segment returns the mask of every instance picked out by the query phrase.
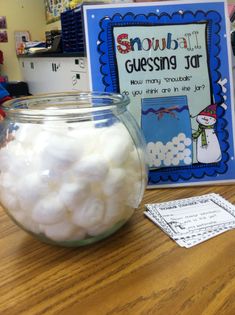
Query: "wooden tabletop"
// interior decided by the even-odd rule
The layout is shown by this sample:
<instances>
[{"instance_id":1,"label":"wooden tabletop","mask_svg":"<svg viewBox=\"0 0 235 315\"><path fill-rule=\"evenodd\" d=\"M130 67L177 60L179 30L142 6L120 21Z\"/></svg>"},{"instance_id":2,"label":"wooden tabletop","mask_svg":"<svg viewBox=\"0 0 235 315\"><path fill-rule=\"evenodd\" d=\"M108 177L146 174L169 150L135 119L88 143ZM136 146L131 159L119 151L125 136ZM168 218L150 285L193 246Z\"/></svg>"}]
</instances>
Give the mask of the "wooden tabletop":
<instances>
[{"instance_id":1,"label":"wooden tabletop","mask_svg":"<svg viewBox=\"0 0 235 315\"><path fill-rule=\"evenodd\" d=\"M78 315L104 315L125 314L136 315L140 314L167 315L235 315L235 230L224 233L189 249L180 247L143 215L145 203L160 202L189 197L213 192L218 193L235 204L235 184L227 186L217 186L178 188L147 190L141 205L129 222L114 235L96 244L78 248L65 248L53 246L42 243L18 228L0 209L0 314L5 315L35 314Z\"/></svg>"}]
</instances>

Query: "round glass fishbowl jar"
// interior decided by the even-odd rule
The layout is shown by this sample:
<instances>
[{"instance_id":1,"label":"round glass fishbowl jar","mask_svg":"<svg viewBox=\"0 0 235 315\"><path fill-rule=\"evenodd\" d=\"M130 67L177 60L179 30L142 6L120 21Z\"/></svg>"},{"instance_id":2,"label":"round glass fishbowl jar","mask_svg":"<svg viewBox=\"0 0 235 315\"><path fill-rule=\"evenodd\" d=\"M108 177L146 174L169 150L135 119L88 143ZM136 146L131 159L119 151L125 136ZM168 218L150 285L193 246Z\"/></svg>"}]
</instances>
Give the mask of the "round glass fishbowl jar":
<instances>
[{"instance_id":1,"label":"round glass fishbowl jar","mask_svg":"<svg viewBox=\"0 0 235 315\"><path fill-rule=\"evenodd\" d=\"M4 103L2 109L6 112L6 117L0 125L0 202L2 206L15 223L44 242L66 246L79 246L89 244L105 238L119 229L132 216L134 209L138 207L142 199L146 185L147 172L144 141L140 130L136 122L126 108L129 102L128 98L120 94L88 92L82 93L49 94L40 96L15 99Z\"/></svg>"}]
</instances>

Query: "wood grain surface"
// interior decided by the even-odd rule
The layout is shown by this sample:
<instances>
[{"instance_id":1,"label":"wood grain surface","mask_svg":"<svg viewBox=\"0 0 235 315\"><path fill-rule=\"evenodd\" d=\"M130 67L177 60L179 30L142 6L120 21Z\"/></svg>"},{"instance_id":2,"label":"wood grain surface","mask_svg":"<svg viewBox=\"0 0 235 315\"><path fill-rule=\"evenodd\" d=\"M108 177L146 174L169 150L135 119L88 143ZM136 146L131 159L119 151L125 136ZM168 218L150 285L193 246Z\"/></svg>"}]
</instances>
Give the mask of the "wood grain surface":
<instances>
[{"instance_id":1,"label":"wood grain surface","mask_svg":"<svg viewBox=\"0 0 235 315\"><path fill-rule=\"evenodd\" d=\"M212 192L219 193L225 198L235 204L235 184L225 186L216 186L158 189L146 191L143 202L130 221L122 228L112 236L96 244L78 248L65 248L53 246L42 243L18 228L0 208L0 315L38 314L81 315L147 314L164 315L235 315L235 230L230 231L189 249L181 248L157 227L143 215L145 203L161 202L204 194Z\"/></svg>"}]
</instances>

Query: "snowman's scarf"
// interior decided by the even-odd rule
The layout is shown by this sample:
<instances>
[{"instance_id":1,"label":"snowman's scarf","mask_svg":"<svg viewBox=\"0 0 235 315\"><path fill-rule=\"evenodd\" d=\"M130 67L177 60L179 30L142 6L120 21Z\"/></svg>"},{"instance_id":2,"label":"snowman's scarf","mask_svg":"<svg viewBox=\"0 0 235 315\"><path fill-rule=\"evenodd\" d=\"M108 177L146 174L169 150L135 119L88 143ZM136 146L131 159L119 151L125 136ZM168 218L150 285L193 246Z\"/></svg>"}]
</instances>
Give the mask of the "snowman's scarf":
<instances>
[{"instance_id":1,"label":"snowman's scarf","mask_svg":"<svg viewBox=\"0 0 235 315\"><path fill-rule=\"evenodd\" d=\"M201 135L202 142L202 146L207 146L207 142L206 137L205 129L213 129L214 127L214 125L210 126L206 126L199 124L198 129L195 133L192 134L193 139L195 140Z\"/></svg>"}]
</instances>

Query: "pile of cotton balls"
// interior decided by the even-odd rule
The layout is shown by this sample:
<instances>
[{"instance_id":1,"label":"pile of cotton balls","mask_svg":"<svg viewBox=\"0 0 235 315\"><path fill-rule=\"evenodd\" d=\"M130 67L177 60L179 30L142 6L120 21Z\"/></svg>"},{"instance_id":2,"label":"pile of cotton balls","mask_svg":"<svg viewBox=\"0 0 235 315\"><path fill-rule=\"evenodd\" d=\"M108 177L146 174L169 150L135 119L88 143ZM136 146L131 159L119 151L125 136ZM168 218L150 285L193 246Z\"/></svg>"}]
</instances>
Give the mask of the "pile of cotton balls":
<instances>
[{"instance_id":1,"label":"pile of cotton balls","mask_svg":"<svg viewBox=\"0 0 235 315\"><path fill-rule=\"evenodd\" d=\"M172 141L170 141L165 144L161 141L153 142L149 142L147 145L147 150L149 161L149 167L163 167L184 165L188 165L192 164L192 140L183 133L179 133L178 135L172 138Z\"/></svg>"},{"instance_id":2,"label":"pile of cotton balls","mask_svg":"<svg viewBox=\"0 0 235 315\"><path fill-rule=\"evenodd\" d=\"M129 133L123 124L118 122L109 126L98 127L94 121L86 121L79 124L63 122L38 124L21 123L17 125L13 133L14 139L0 149L0 202L14 220L25 229L35 234L40 234L53 241L67 241L82 240L100 235L111 229L115 225L128 220L133 213L134 208L138 207L143 195L146 179L143 153L140 148L136 148Z\"/></svg>"}]
</instances>

